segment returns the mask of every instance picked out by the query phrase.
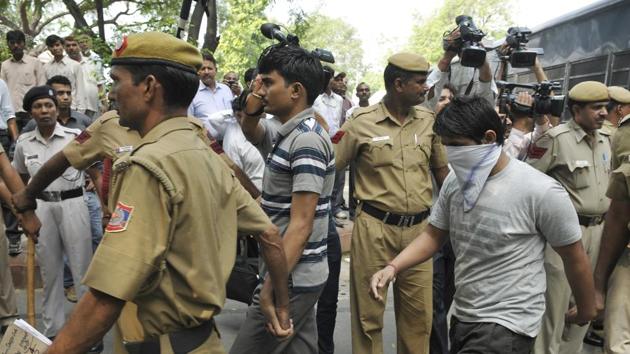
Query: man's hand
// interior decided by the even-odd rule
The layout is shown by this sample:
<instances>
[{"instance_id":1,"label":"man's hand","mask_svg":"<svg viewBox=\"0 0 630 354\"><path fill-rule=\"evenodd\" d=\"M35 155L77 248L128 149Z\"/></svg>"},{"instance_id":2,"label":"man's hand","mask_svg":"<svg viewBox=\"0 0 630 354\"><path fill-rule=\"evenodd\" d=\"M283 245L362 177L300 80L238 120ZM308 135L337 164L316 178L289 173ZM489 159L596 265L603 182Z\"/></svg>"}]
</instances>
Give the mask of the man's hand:
<instances>
[{"instance_id":1,"label":"man's hand","mask_svg":"<svg viewBox=\"0 0 630 354\"><path fill-rule=\"evenodd\" d=\"M229 87L233 94L233 95L238 96L240 95L242 90L238 82L227 80L223 80L223 83Z\"/></svg>"},{"instance_id":2,"label":"man's hand","mask_svg":"<svg viewBox=\"0 0 630 354\"><path fill-rule=\"evenodd\" d=\"M14 207L18 212L22 212L28 210L32 210L36 209L37 204L36 199L31 197L26 194L26 189L22 189L22 190L12 195L12 200Z\"/></svg>"},{"instance_id":3,"label":"man's hand","mask_svg":"<svg viewBox=\"0 0 630 354\"><path fill-rule=\"evenodd\" d=\"M519 92L514 102L524 106L531 107L533 106L534 100L533 96L527 92L523 91Z\"/></svg>"},{"instance_id":4,"label":"man's hand","mask_svg":"<svg viewBox=\"0 0 630 354\"><path fill-rule=\"evenodd\" d=\"M30 210L18 215L18 217L23 229L27 236L31 238L36 243L38 242L38 238L41 227L41 222L35 214L33 210Z\"/></svg>"},{"instance_id":5,"label":"man's hand","mask_svg":"<svg viewBox=\"0 0 630 354\"><path fill-rule=\"evenodd\" d=\"M393 266L388 265L373 275L371 279L371 283L370 287L372 296L377 300L382 301L384 300L380 293L382 289L387 287L389 283L395 281L395 270Z\"/></svg>"},{"instance_id":6,"label":"man's hand","mask_svg":"<svg viewBox=\"0 0 630 354\"><path fill-rule=\"evenodd\" d=\"M601 289L596 288L595 293L595 302L597 314L596 319L603 319L604 317L605 303L605 292Z\"/></svg>"},{"instance_id":7,"label":"man's hand","mask_svg":"<svg viewBox=\"0 0 630 354\"><path fill-rule=\"evenodd\" d=\"M565 322L571 324L576 324L579 326L583 326L588 324L591 320L595 319L596 315L595 311L588 313L578 310L577 306L572 306L565 315Z\"/></svg>"},{"instance_id":8,"label":"man's hand","mask_svg":"<svg viewBox=\"0 0 630 354\"><path fill-rule=\"evenodd\" d=\"M261 310L267 319L268 321L267 328L270 333L276 337L281 338L287 338L293 334L293 327L289 313L288 305L276 308L274 304L272 287L270 281L265 281L261 290L259 298Z\"/></svg>"}]
</instances>

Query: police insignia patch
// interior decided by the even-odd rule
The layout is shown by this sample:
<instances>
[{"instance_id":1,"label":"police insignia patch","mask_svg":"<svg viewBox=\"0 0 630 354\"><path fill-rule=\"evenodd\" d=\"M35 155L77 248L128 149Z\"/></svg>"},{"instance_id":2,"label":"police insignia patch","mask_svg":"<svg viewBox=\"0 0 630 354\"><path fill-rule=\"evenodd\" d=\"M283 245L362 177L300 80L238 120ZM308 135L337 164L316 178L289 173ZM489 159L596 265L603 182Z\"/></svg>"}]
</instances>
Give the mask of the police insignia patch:
<instances>
[{"instance_id":1,"label":"police insignia patch","mask_svg":"<svg viewBox=\"0 0 630 354\"><path fill-rule=\"evenodd\" d=\"M528 155L529 158L538 159L542 158L548 149L546 148L539 147L535 145L533 145L529 148Z\"/></svg>"},{"instance_id":2,"label":"police insignia patch","mask_svg":"<svg viewBox=\"0 0 630 354\"><path fill-rule=\"evenodd\" d=\"M345 134L345 132L341 130L338 130L336 134L331 138L331 142L334 144L337 144L342 138Z\"/></svg>"},{"instance_id":3,"label":"police insignia patch","mask_svg":"<svg viewBox=\"0 0 630 354\"><path fill-rule=\"evenodd\" d=\"M86 141L91 138L91 135L86 131L84 131L75 138L75 139L79 144L83 144Z\"/></svg>"},{"instance_id":4,"label":"police insignia patch","mask_svg":"<svg viewBox=\"0 0 630 354\"><path fill-rule=\"evenodd\" d=\"M107 232L113 233L114 232L121 232L126 230L134 209L134 207L125 205L124 203L118 202L109 222L105 230Z\"/></svg>"}]
</instances>

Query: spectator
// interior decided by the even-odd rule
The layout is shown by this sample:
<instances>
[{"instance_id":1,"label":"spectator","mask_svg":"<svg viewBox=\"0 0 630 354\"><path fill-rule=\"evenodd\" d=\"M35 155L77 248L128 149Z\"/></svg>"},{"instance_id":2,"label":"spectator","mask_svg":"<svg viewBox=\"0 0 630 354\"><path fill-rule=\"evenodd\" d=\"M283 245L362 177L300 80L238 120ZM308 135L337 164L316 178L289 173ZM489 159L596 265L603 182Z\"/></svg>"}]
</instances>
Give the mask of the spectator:
<instances>
[{"instance_id":1,"label":"spectator","mask_svg":"<svg viewBox=\"0 0 630 354\"><path fill-rule=\"evenodd\" d=\"M222 83L217 83L215 79L217 72L217 67L215 58L209 53L203 53L203 66L198 70L198 74L200 81L198 91L188 109L188 115L204 120L212 114L216 112L231 109L231 104L233 95L229 87ZM217 135L217 131L209 130L210 135L214 137Z\"/></svg>"},{"instance_id":2,"label":"spectator","mask_svg":"<svg viewBox=\"0 0 630 354\"><path fill-rule=\"evenodd\" d=\"M64 55L64 39L56 35L51 35L46 38L46 44L53 56L53 60L51 62L44 64L43 68L46 80L50 79L54 76L61 75L67 77L71 83L72 89L72 95L75 99L71 108L80 112L84 112L86 108L85 99L85 81L81 65L77 62Z\"/></svg>"},{"instance_id":3,"label":"spectator","mask_svg":"<svg viewBox=\"0 0 630 354\"><path fill-rule=\"evenodd\" d=\"M16 115L16 127L12 128L9 124L9 133L12 140L15 141L21 128L27 123L30 118L27 112L22 109L22 103L24 95L30 88L40 85L44 85L46 79L41 63L35 58L25 54L25 36L23 32L19 30L8 31L6 35L7 44L12 56L4 61L1 66L0 73L0 78L5 81L8 86L12 101L13 108Z\"/></svg>"},{"instance_id":4,"label":"spectator","mask_svg":"<svg viewBox=\"0 0 630 354\"><path fill-rule=\"evenodd\" d=\"M237 73L233 71L229 71L231 72L226 73L223 78L223 83L229 87L233 94L235 98L240 96L242 89L241 85L240 87L239 77Z\"/></svg>"},{"instance_id":5,"label":"spectator","mask_svg":"<svg viewBox=\"0 0 630 354\"><path fill-rule=\"evenodd\" d=\"M546 240L556 250L567 265L565 271L575 295L577 312L568 317L568 321L583 323L594 317L593 282L588 260L580 241L580 231L575 211L566 192L559 183L521 162L507 156L500 147L504 140L503 125L493 107L481 97L457 97L438 115L434 128L446 147L452 171L445 180L426 227L399 255L372 277L371 290L374 297L383 300L387 284L396 277L403 276L411 266L428 260L450 238L456 257L455 269L456 291L452 311L450 337L450 353L516 353L529 354L539 329L545 306L544 254ZM497 204L497 197L510 195Z\"/></svg>"},{"instance_id":6,"label":"spectator","mask_svg":"<svg viewBox=\"0 0 630 354\"><path fill-rule=\"evenodd\" d=\"M68 257L75 285L80 283L87 270L92 254L88 211L83 198L83 172L70 168L38 196L36 213L42 222L42 228L36 250L42 272L42 277L44 289L42 310L43 324L43 334L50 338L55 337L65 323L63 284L63 258L64 254ZM35 174L48 159L79 135L81 131L61 126L57 121L57 102L52 88L48 86L37 86L28 91L24 99L23 109L30 113L37 124L36 130L22 134L17 143L13 164L19 174L26 180ZM80 286L77 292L79 298L86 292L85 286Z\"/></svg>"},{"instance_id":7,"label":"spectator","mask_svg":"<svg viewBox=\"0 0 630 354\"><path fill-rule=\"evenodd\" d=\"M84 87L84 92L80 93L85 97L75 97L75 99L80 99L84 100L86 108L84 112L92 120L100 110L99 96L103 88L104 79L102 71L102 68L97 67L93 61L88 57L82 55L81 47L77 37L71 36L64 37L64 48L69 57L80 64L83 72L83 76L85 80Z\"/></svg>"}]
</instances>

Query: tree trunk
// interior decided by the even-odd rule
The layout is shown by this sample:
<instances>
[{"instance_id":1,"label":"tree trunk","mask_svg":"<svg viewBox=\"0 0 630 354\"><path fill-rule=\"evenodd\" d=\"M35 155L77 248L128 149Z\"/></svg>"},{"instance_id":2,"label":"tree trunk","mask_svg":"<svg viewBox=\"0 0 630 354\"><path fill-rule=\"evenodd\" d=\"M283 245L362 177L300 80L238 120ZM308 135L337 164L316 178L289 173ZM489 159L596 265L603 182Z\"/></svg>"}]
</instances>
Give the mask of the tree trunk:
<instances>
[{"instance_id":1,"label":"tree trunk","mask_svg":"<svg viewBox=\"0 0 630 354\"><path fill-rule=\"evenodd\" d=\"M98 31L99 37L104 43L105 41L105 28L104 21L103 4L103 0L95 0L95 3L97 15Z\"/></svg>"},{"instance_id":2,"label":"tree trunk","mask_svg":"<svg viewBox=\"0 0 630 354\"><path fill-rule=\"evenodd\" d=\"M81 9L78 5L74 0L63 0L63 2L74 19L75 21L75 27L83 31L93 37L95 37L94 33L91 29L84 17Z\"/></svg>"},{"instance_id":3,"label":"tree trunk","mask_svg":"<svg viewBox=\"0 0 630 354\"><path fill-rule=\"evenodd\" d=\"M196 45L197 44L201 27L201 24L204 13L204 8L201 1L197 1L195 6L189 22L188 33L188 41Z\"/></svg>"},{"instance_id":4,"label":"tree trunk","mask_svg":"<svg viewBox=\"0 0 630 354\"><path fill-rule=\"evenodd\" d=\"M219 42L219 38L217 35L217 13L216 0L208 0L208 16L207 23L206 32L204 36L204 42L201 50L208 50L213 53L218 46Z\"/></svg>"}]
</instances>

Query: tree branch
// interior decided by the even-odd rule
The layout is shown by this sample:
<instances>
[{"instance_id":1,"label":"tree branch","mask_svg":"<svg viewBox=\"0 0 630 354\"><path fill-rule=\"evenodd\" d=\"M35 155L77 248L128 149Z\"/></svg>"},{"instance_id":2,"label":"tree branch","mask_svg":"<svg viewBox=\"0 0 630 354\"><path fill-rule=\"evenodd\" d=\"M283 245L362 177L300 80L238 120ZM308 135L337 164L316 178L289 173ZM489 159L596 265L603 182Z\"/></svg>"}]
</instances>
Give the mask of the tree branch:
<instances>
[{"instance_id":1,"label":"tree branch","mask_svg":"<svg viewBox=\"0 0 630 354\"><path fill-rule=\"evenodd\" d=\"M45 20L36 28L34 28L35 35L39 34L43 29L45 27L54 21L65 16L70 15L70 12L63 12L58 14L57 14Z\"/></svg>"},{"instance_id":2,"label":"tree branch","mask_svg":"<svg viewBox=\"0 0 630 354\"><path fill-rule=\"evenodd\" d=\"M16 29L20 29L20 26L4 15L0 15L0 23L14 30Z\"/></svg>"},{"instance_id":3,"label":"tree branch","mask_svg":"<svg viewBox=\"0 0 630 354\"><path fill-rule=\"evenodd\" d=\"M27 7L27 2L28 1L24 0L20 2L19 8L20 18L21 20L24 33L32 34L31 31L28 18Z\"/></svg>"}]
</instances>

